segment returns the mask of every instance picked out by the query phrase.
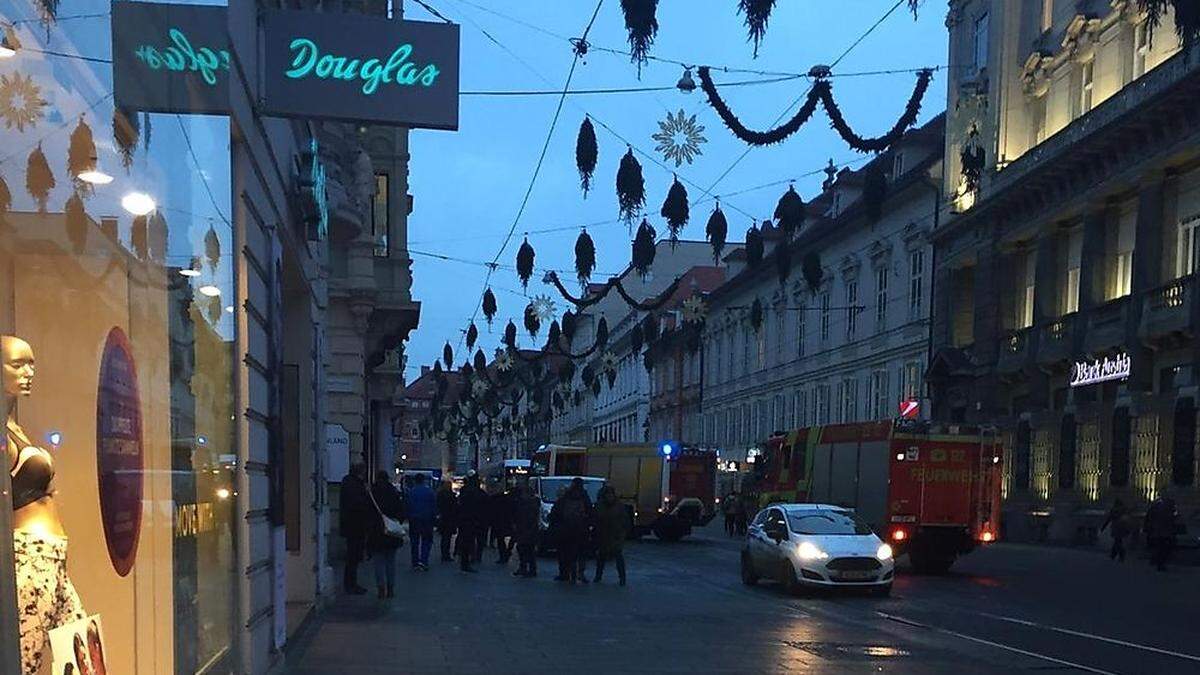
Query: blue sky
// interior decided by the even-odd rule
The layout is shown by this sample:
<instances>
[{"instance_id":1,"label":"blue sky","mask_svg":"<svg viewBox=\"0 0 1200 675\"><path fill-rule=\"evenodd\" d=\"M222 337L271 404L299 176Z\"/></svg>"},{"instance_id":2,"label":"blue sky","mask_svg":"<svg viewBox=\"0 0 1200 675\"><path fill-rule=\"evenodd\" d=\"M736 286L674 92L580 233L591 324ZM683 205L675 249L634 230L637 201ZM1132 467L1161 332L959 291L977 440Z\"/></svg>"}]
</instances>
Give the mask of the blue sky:
<instances>
[{"instance_id":1,"label":"blue sky","mask_svg":"<svg viewBox=\"0 0 1200 675\"><path fill-rule=\"evenodd\" d=\"M683 238L702 239L712 203L697 204L709 186L722 200L733 240L751 224L743 210L760 220L770 216L787 183L755 190L749 188L793 178L806 201L819 191L822 169L831 158L838 164L866 158L843 144L820 109L802 130L777 146L753 149L735 165L747 147L727 130L698 89L686 95L678 91L568 96L528 204L499 262L511 266L525 231L537 252L538 268L572 269L574 241L584 223L597 244L597 273L618 273L629 261L631 236L617 218L615 174L627 144L597 124L599 160L591 193L583 198L574 159L575 138L586 111L642 151L658 157L652 137L670 110L696 114L708 140L695 162L676 170L687 181L693 214ZM558 104L558 96L462 96L458 132L415 131L411 134L410 191L415 200L408 236L413 259L414 297L423 303L420 325L408 341L410 380L421 364L432 364L447 339L457 346L483 291L487 262L495 256L518 212ZM735 0L662 0L658 12L659 32L650 54L687 63L711 64L717 83L764 78L754 74L718 72L717 66L802 74L815 64L831 64L894 5L897 0L779 0L756 60ZM596 0L442 0L431 4L462 27L462 91L561 90L572 64L571 46L561 38L580 35L596 7ZM904 3L836 65L835 74L946 65L947 54L944 2L926 0L916 21ZM876 135L893 126L913 88L914 73L846 77L834 81L834 94L851 125L862 135ZM571 89L673 86L683 72L680 65L651 61L641 71L625 56L594 50L576 67ZM721 90L736 114L749 128L766 129L809 86L804 79ZM490 335L480 315L481 344L490 355L508 318L519 318L527 301L513 270L499 269L491 281L501 311ZM604 0L588 40L594 47L628 48L619 0ZM658 231L666 231L657 212L672 181L673 162L665 169L639 155L646 181L647 208ZM945 109L947 72L939 70L926 97L919 125ZM530 284L528 295L546 293L557 300L559 314L567 307L552 288L540 283L540 272ZM435 20L415 3L407 2L407 19ZM425 254L444 255L472 262L445 261ZM457 347L456 361L463 362L466 348Z\"/></svg>"}]
</instances>

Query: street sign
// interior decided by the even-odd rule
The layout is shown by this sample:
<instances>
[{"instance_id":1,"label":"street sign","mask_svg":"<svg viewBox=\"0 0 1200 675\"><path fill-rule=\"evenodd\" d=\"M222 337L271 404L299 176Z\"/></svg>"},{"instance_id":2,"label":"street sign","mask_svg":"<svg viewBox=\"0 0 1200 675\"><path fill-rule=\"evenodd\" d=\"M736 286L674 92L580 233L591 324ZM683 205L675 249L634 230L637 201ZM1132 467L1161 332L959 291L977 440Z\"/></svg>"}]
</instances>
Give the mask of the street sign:
<instances>
[{"instance_id":1,"label":"street sign","mask_svg":"<svg viewBox=\"0 0 1200 675\"><path fill-rule=\"evenodd\" d=\"M918 400L910 400L901 401L899 408L899 417L902 419L918 419L920 404Z\"/></svg>"}]
</instances>

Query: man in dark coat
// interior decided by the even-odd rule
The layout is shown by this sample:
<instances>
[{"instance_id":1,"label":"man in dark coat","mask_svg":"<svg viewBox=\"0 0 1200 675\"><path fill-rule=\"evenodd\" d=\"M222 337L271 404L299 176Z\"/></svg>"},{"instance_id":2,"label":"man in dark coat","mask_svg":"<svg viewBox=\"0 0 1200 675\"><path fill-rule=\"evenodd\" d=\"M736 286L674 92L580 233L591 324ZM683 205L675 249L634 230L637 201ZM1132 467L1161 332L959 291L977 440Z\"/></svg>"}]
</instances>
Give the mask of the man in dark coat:
<instances>
[{"instance_id":1,"label":"man in dark coat","mask_svg":"<svg viewBox=\"0 0 1200 675\"><path fill-rule=\"evenodd\" d=\"M596 530L597 550L595 582L601 583L606 563L610 559L615 561L620 585L626 586L626 566L623 551L624 542L628 535L629 513L625 506L618 500L615 490L607 485L601 489L596 510Z\"/></svg>"},{"instance_id":2,"label":"man in dark coat","mask_svg":"<svg viewBox=\"0 0 1200 675\"><path fill-rule=\"evenodd\" d=\"M1126 552L1124 541L1129 532L1128 511L1121 499L1117 497L1108 513L1100 529L1101 532L1108 528L1112 539L1112 545L1110 551L1110 558L1124 563Z\"/></svg>"},{"instance_id":3,"label":"man in dark coat","mask_svg":"<svg viewBox=\"0 0 1200 675\"><path fill-rule=\"evenodd\" d=\"M343 583L345 593L359 595L364 594L368 591L358 584L357 577L358 566L364 558L367 529L377 516L368 496L366 482L366 467L362 464L356 464L351 467L350 472L342 479L339 503L339 526L340 532L346 543L346 554Z\"/></svg>"},{"instance_id":4,"label":"man in dark coat","mask_svg":"<svg viewBox=\"0 0 1200 675\"><path fill-rule=\"evenodd\" d=\"M592 520L592 504L583 486L583 481L577 476L556 500L549 516L551 532L558 552L559 574L554 580L573 584L581 579L578 564L581 548L585 545L589 527Z\"/></svg>"},{"instance_id":5,"label":"man in dark coat","mask_svg":"<svg viewBox=\"0 0 1200 675\"><path fill-rule=\"evenodd\" d=\"M1150 550L1151 562L1159 571L1166 571L1166 565L1174 547L1176 532L1176 522L1177 516L1175 503L1173 499L1160 497L1149 506L1144 519L1144 527L1147 543Z\"/></svg>"},{"instance_id":6,"label":"man in dark coat","mask_svg":"<svg viewBox=\"0 0 1200 675\"><path fill-rule=\"evenodd\" d=\"M478 476L472 473L466 479L459 498L458 525L458 535L460 566L463 572L477 572L471 565L479 560L482 551L478 548L478 536L486 523L488 500L486 493L481 489Z\"/></svg>"},{"instance_id":7,"label":"man in dark coat","mask_svg":"<svg viewBox=\"0 0 1200 675\"><path fill-rule=\"evenodd\" d=\"M491 525L492 535L495 539L498 551L497 564L507 564L511 556L513 544L512 537L515 495L512 491L501 491L502 487L498 486L497 492L490 497Z\"/></svg>"},{"instance_id":8,"label":"man in dark coat","mask_svg":"<svg viewBox=\"0 0 1200 675\"><path fill-rule=\"evenodd\" d=\"M520 564L513 576L533 578L537 576L536 550L537 549L541 511L541 501L533 492L526 481L517 485L514 500L514 536Z\"/></svg>"},{"instance_id":9,"label":"man in dark coat","mask_svg":"<svg viewBox=\"0 0 1200 675\"><path fill-rule=\"evenodd\" d=\"M453 491L451 483L447 480L442 482L436 496L437 520L437 526L440 536L441 560L446 563L452 560L452 540L457 529L458 514L458 504L457 497Z\"/></svg>"}]
</instances>

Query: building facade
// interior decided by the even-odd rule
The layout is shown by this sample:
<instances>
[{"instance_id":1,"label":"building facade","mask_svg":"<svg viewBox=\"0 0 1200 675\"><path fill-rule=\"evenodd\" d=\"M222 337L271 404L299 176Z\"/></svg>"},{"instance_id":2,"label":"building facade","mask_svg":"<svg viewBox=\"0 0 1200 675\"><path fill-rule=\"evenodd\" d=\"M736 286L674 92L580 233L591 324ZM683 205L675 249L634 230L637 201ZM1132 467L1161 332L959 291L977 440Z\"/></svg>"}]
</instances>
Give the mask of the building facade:
<instances>
[{"instance_id":1,"label":"building facade","mask_svg":"<svg viewBox=\"0 0 1200 675\"><path fill-rule=\"evenodd\" d=\"M273 116L262 111L262 11L279 3L134 3L85 0L64 4L1 0L0 113L0 268L0 354L8 371L20 368L23 386L6 376L4 407L11 451L28 446L55 470L54 489L0 509L0 671L61 671L66 654L52 649L50 630L102 627L107 673L265 673L280 666L291 638L334 594L329 565L331 482L340 481L353 451L375 463L388 463L403 357L396 347L417 321L405 246L407 131ZM87 622L64 627L27 607L47 582L28 573L44 548L51 548ZM289 2L290 8L397 16L399 2ZM177 47L168 28L184 33L198 56L191 70L165 67L162 55ZM358 436L331 445L330 422ZM0 494L13 495L10 472L1 472ZM207 53L217 60L211 72L200 66ZM358 341L347 340L346 325L353 324ZM173 78L195 78L176 87Z\"/></svg>"},{"instance_id":2,"label":"building facade","mask_svg":"<svg viewBox=\"0 0 1200 675\"><path fill-rule=\"evenodd\" d=\"M943 118L939 117L912 132L860 171L831 169L822 193L809 203L806 223L787 248L792 262L790 274L782 281L775 261L785 241L782 232L770 226L763 231L767 253L760 264L748 267L744 250L729 256L732 278L710 295L703 339L703 433L696 443L720 450L722 460L745 463L772 434L806 426L895 418L901 401L923 399L922 378L928 358L932 260L928 234L936 222L940 199ZM862 194L865 175L877 169L885 176L887 187L878 218L870 217Z\"/></svg>"},{"instance_id":3,"label":"building facade","mask_svg":"<svg viewBox=\"0 0 1200 675\"><path fill-rule=\"evenodd\" d=\"M1197 223L1200 219L1200 121L1194 101L1200 91L1200 52L1182 53L1168 12L1160 26L1151 25L1134 2L972 1L950 3L950 71L957 79L950 88L944 194L955 207L935 233L937 299L933 335L935 355L929 374L937 419L993 425L1006 441L1005 522L1010 539L1092 542L1106 510L1118 497L1136 511L1161 495L1175 498L1185 519L1196 513L1196 330L1200 299L1195 288Z\"/></svg>"}]
</instances>

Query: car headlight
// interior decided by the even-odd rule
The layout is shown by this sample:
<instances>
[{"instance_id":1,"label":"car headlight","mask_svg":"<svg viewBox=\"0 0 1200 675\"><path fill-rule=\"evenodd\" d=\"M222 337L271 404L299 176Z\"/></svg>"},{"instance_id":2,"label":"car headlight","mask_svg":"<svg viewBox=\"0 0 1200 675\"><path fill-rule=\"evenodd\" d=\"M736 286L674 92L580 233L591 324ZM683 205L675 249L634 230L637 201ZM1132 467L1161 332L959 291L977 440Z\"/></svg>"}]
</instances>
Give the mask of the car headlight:
<instances>
[{"instance_id":1,"label":"car headlight","mask_svg":"<svg viewBox=\"0 0 1200 675\"><path fill-rule=\"evenodd\" d=\"M810 561L827 559L828 555L813 543L805 541L800 544L797 550L799 557L803 560Z\"/></svg>"},{"instance_id":2,"label":"car headlight","mask_svg":"<svg viewBox=\"0 0 1200 675\"><path fill-rule=\"evenodd\" d=\"M882 561L886 561L892 559L894 554L892 547L886 543L882 543L878 549L876 555L877 558Z\"/></svg>"}]
</instances>

